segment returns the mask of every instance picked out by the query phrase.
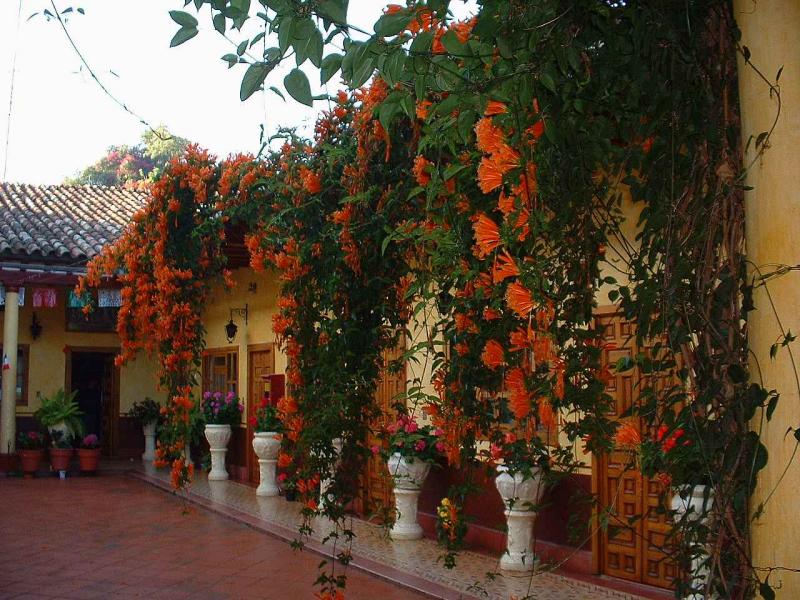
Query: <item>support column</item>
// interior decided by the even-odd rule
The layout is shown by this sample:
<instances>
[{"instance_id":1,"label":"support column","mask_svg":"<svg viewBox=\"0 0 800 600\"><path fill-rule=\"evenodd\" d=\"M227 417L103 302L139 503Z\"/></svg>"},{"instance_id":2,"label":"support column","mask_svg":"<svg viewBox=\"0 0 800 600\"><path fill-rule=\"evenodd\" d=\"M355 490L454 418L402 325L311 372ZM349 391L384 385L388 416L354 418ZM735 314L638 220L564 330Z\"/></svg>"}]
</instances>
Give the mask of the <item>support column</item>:
<instances>
[{"instance_id":1,"label":"support column","mask_svg":"<svg viewBox=\"0 0 800 600\"><path fill-rule=\"evenodd\" d=\"M752 65L773 83L779 69L784 67L779 82L782 103L779 117L777 98L755 70L740 58L738 68L743 142L770 129L777 116L775 128L762 157L755 157L755 143L750 142L744 165L752 165L746 175L750 190L745 193L747 258L765 273L775 270L777 264L800 265L800 189L797 184L800 161L800 47L796 42L800 28L800 4L795 0L774 0L770 2L734 0L734 15L741 30L741 43L750 50ZM751 372L755 378L761 375L765 389L775 389L782 395L771 420L762 422L759 413L751 425L756 431L763 426L762 439L769 453L768 466L759 474L758 485L751 503L753 510L765 501L763 513L752 524L753 563L757 567L785 567L770 573L769 581L781 599L800 598L800 574L792 570L800 568L797 546L800 535L797 494L800 487L800 460L793 456L795 438L786 429L800 425L800 400L791 359L785 347L772 360L769 349L782 335L765 290L762 285L754 290L753 298L756 309L748 314L749 344L751 355ZM768 281L768 289L784 330L793 334L800 331L800 272L793 271ZM799 347L796 341L791 347L797 360ZM759 275L753 268L750 274Z\"/></svg>"},{"instance_id":2,"label":"support column","mask_svg":"<svg viewBox=\"0 0 800 600\"><path fill-rule=\"evenodd\" d=\"M7 287L5 293L5 300L3 342L4 366L2 372L2 402L0 406L0 454L11 454L15 452L16 423L16 393L18 342L19 308L18 304L19 296L19 291L17 287Z\"/></svg>"}]
</instances>

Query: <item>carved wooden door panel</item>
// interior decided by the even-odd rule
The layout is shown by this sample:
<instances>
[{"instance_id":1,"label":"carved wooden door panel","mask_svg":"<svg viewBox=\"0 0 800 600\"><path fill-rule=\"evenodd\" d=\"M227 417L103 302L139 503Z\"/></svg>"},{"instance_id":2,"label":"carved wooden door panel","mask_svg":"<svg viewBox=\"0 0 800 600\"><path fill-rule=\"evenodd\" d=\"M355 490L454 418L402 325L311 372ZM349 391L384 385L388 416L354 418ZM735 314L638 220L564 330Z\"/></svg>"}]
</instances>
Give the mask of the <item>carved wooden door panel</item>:
<instances>
[{"instance_id":1,"label":"carved wooden door panel","mask_svg":"<svg viewBox=\"0 0 800 600\"><path fill-rule=\"evenodd\" d=\"M259 349L250 350L248 354L249 360L249 367L247 406L248 439L247 448L247 460L248 478L251 483L259 483L259 469L258 460L252 448L252 440L254 429L250 422L265 395L270 392L270 383L269 376L274 373L274 351L271 345L267 347L259 347Z\"/></svg>"},{"instance_id":2,"label":"carved wooden door panel","mask_svg":"<svg viewBox=\"0 0 800 600\"><path fill-rule=\"evenodd\" d=\"M604 574L661 587L670 587L675 572L673 564L667 560L662 550L670 526L658 509L665 500L660 482L643 477L641 473L629 467L633 458L628 450L617 449L598 461L600 510L605 512L608 526L600 532L600 567ZM603 330L603 365L609 369L606 391L613 399L611 417L620 418L629 407L640 402L641 377L636 370L616 371L615 366L620 358L633 357L640 351L648 352L649 348L637 348L634 326L614 313L596 316L596 326ZM634 425L638 424L636 420L630 420Z\"/></svg>"},{"instance_id":3,"label":"carved wooden door panel","mask_svg":"<svg viewBox=\"0 0 800 600\"><path fill-rule=\"evenodd\" d=\"M390 371L389 366L402 355L405 350L405 338L401 336L397 346L393 349L384 352L380 379L375 394L376 400L382 411L383 417L372 424L370 433L368 437L368 447L383 446L383 441L375 434L387 424L396 418L396 412L392 406L398 395L406 391L406 373L404 365L398 372ZM382 458L371 454L367 461L364 476L364 490L361 511L364 516L369 516L393 504L393 500L386 463Z\"/></svg>"}]
</instances>

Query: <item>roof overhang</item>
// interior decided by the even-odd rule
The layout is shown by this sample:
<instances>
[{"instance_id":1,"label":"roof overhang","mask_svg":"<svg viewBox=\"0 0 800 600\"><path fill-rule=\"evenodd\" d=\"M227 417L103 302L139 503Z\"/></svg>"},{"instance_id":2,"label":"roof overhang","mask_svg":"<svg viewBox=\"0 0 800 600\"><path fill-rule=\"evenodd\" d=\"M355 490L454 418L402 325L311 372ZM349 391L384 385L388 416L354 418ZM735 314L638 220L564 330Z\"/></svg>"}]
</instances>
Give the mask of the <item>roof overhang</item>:
<instances>
[{"instance_id":1,"label":"roof overhang","mask_svg":"<svg viewBox=\"0 0 800 600\"><path fill-rule=\"evenodd\" d=\"M73 286L77 284L79 277L86 274L86 266L51 265L8 261L0 261L0 282L5 286L46 285L64 285Z\"/></svg>"}]
</instances>

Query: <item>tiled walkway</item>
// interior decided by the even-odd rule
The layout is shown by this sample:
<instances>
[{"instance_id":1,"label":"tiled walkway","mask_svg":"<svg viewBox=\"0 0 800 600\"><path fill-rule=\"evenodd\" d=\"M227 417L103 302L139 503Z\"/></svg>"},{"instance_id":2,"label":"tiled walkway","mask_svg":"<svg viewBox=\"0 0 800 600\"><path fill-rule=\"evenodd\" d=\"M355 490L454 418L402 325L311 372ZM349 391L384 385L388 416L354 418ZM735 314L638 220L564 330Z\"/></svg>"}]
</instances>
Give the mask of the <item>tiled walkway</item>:
<instances>
[{"instance_id":1,"label":"tiled walkway","mask_svg":"<svg viewBox=\"0 0 800 600\"><path fill-rule=\"evenodd\" d=\"M0 478L0 599L121 599L136 598L180 600L190 598L223 600L230 599L311 600L319 557L310 552L293 552L286 543L227 518L197 507L184 514L182 500L128 476L104 474L94 478L76 477L61 481L52 477L29 480ZM348 572L347 600L417 600L422 596L351 568Z\"/></svg>"},{"instance_id":2,"label":"tiled walkway","mask_svg":"<svg viewBox=\"0 0 800 600\"><path fill-rule=\"evenodd\" d=\"M352 527L356 534L352 550L355 567L393 579L436 598L479 598L506 600L512 598L538 600L583 600L609 598L634 600L639 597L545 571L530 575L518 576L504 574L493 579L486 574L498 572L498 560L472 552L464 552L459 555L456 569L450 570L445 568L439 558L442 552L433 541L425 539L417 541L392 541L387 539L383 528L355 519ZM233 482L210 482L201 474L191 486L190 500L280 537L289 540L297 538L298 514L299 504L287 502L281 498L258 498L253 488ZM169 489L167 473L149 467L145 470L136 470L136 475L165 489ZM319 542L326 526L324 522L319 524L308 546L313 550L326 554L331 551Z\"/></svg>"}]
</instances>

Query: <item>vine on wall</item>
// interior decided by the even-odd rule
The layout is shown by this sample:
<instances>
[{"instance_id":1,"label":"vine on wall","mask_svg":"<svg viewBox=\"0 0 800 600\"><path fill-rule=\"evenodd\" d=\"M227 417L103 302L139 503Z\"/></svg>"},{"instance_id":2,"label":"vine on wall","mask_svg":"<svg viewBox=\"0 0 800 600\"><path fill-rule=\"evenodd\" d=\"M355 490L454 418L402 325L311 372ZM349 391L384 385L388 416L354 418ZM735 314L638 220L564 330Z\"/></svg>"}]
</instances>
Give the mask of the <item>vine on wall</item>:
<instances>
[{"instance_id":1,"label":"vine on wall","mask_svg":"<svg viewBox=\"0 0 800 600\"><path fill-rule=\"evenodd\" d=\"M342 92L318 122L314 139L306 142L286 131L284 148L261 161L239 156L218 167L196 150L171 166L153 191L153 201L122 241L94 264L89 281L122 266L125 300L119 326L126 358L139 349L157 349L163 362L162 381L170 391L175 440L162 443L163 458L175 459L202 344L201 310L211 277L223 271L220 244L227 223L245 226L253 268L275 267L281 275L280 311L273 324L289 358L291 393L279 406L289 429L281 465L296 468L308 518L322 511L339 525L333 535L350 539L344 508L354 497L369 424L379 415L373 399L381 355L411 318L411 301L430 334L407 353L431 361L435 395L413 385L403 405L426 412L443 431L447 458L455 466L492 465L501 458L512 470L528 474L538 466L555 478L583 466L581 446L600 455L621 444L637 449L635 467L669 485L708 484L716 491L711 524L684 517L665 547L687 572L701 542L711 546L712 590L732 599L772 590L752 567L749 551L749 498L768 455L749 423L760 409L771 415L778 397L752 380L747 367L746 315L750 308L743 247L742 155L736 89L736 28L727 2L538 2L483 0L473 18L454 21L444 0L389 5L370 35L347 25L346 1L265 0L257 18L279 43L257 58L240 53L224 60L250 63L242 85L242 98L258 89L275 65L290 56L319 65L323 84L339 71L351 90L378 76L354 98ZM612 367L641 373L640 399L620 424L610 419L601 333L593 327L594 310L604 294L636 325L637 345L650 350ZM225 35L251 17L241 2L195 0L196 8L209 4L215 28ZM285 80L286 92L303 103L313 100L306 76L296 68ZM470 485L449 492L446 519L456 521ZM345 580L334 571L320 576L321 595L335 596ZM172 318L179 336L148 337L158 319ZM195 17L172 11L187 40L196 27ZM538 432L559 427L563 445L545 445ZM317 487L333 473L323 506L317 505ZM191 476L177 459L176 485ZM689 581L677 581L677 594L688 592ZM344 441L341 455L333 448L334 437ZM457 536L447 538L450 551L459 547ZM597 506L600 522L610 507Z\"/></svg>"}]
</instances>

